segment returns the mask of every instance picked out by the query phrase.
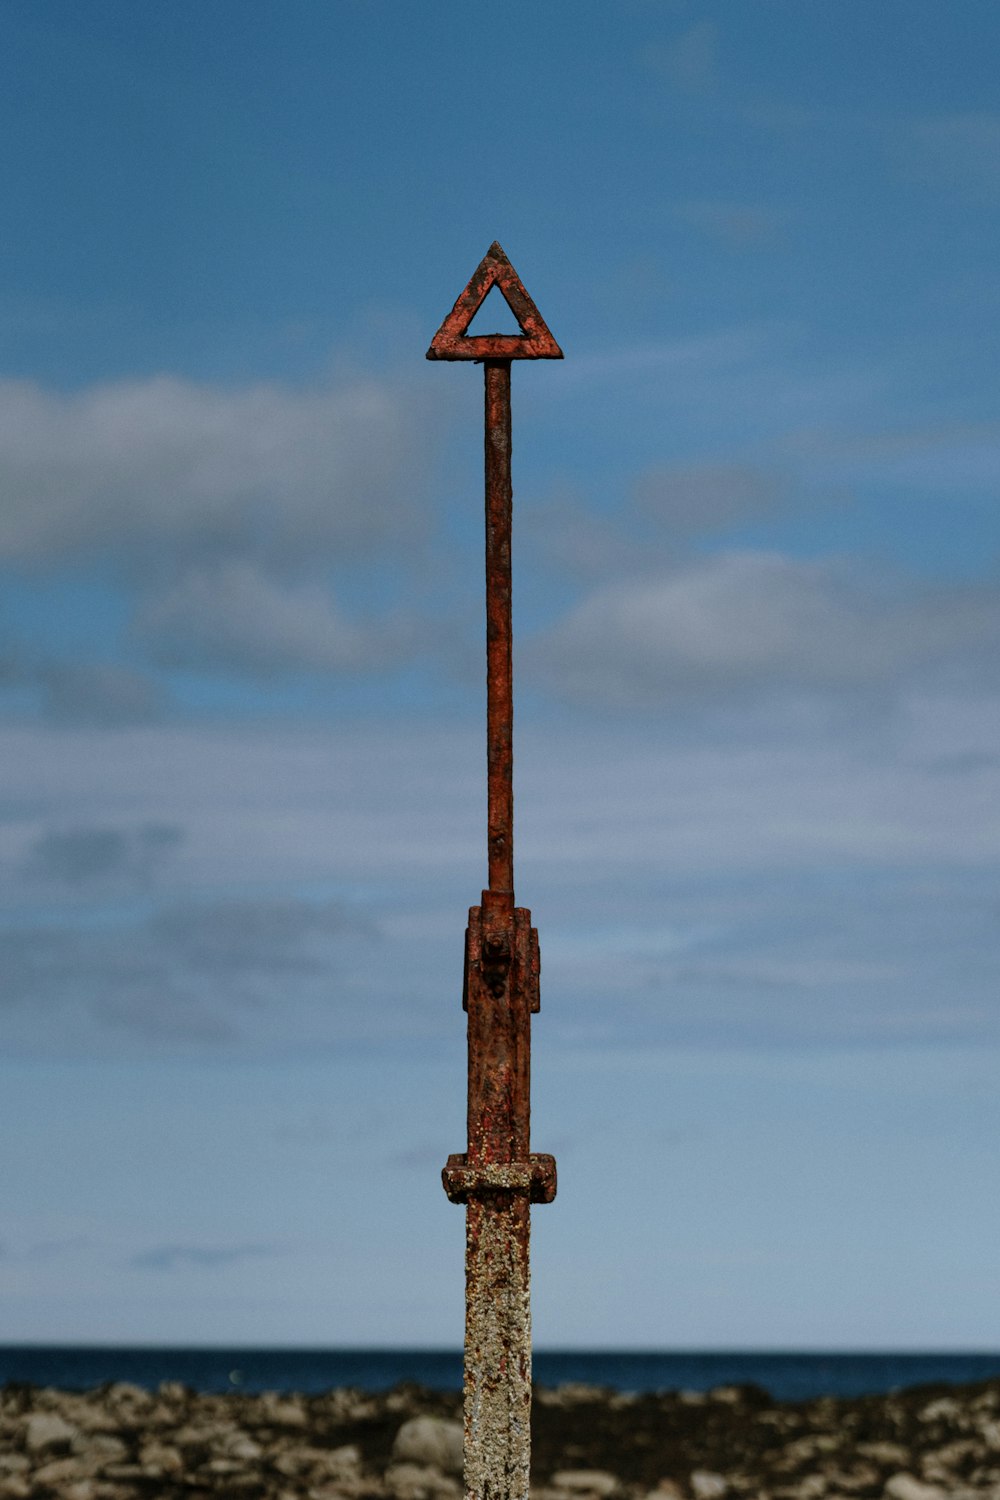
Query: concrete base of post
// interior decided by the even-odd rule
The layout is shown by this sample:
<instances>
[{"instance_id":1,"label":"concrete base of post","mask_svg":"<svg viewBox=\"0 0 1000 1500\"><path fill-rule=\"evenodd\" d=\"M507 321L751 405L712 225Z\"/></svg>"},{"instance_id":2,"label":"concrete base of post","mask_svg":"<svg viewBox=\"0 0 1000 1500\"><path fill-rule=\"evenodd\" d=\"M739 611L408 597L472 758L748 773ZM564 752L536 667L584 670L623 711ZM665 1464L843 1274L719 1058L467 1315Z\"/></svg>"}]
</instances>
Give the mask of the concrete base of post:
<instances>
[{"instance_id":1,"label":"concrete base of post","mask_svg":"<svg viewBox=\"0 0 1000 1500\"><path fill-rule=\"evenodd\" d=\"M529 1243L530 1208L528 1190L484 1192L469 1198L466 1221L466 1315L464 1404L465 1429L464 1472L466 1500L528 1500L530 1459L531 1359Z\"/></svg>"}]
</instances>

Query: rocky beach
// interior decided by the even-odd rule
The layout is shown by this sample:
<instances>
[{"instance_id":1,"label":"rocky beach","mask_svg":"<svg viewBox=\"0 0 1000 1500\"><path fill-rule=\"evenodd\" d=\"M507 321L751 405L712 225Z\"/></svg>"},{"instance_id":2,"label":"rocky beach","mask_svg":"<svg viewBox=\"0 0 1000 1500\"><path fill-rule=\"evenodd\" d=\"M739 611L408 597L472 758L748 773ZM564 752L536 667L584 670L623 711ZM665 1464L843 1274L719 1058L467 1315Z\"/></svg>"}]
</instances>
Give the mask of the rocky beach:
<instances>
[{"instance_id":1,"label":"rocky beach","mask_svg":"<svg viewBox=\"0 0 1000 1500\"><path fill-rule=\"evenodd\" d=\"M729 1386L710 1391L628 1395L582 1385L536 1389L533 1422L533 1500L833 1500L840 1496L891 1500L1000 1499L1000 1380L964 1387L921 1387L885 1395L779 1404L758 1388ZM12 1383L0 1393L0 1500L139 1500L193 1500L197 1496L282 1500L461 1500L461 1398L408 1385L378 1394L340 1388L321 1395L198 1394L174 1382L153 1392L119 1382L82 1393Z\"/></svg>"}]
</instances>

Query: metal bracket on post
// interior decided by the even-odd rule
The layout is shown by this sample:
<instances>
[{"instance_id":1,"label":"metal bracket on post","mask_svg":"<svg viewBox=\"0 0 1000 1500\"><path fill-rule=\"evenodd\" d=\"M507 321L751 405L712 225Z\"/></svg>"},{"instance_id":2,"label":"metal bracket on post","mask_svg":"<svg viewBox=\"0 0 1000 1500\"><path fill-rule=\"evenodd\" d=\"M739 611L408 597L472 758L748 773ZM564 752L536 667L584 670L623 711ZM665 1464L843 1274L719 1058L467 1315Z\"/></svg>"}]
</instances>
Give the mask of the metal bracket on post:
<instances>
[{"instance_id":1,"label":"metal bracket on post","mask_svg":"<svg viewBox=\"0 0 1000 1500\"><path fill-rule=\"evenodd\" d=\"M485 386L488 862L489 884L478 907L471 907L466 935L463 1004L468 1016L468 1145L465 1153L450 1156L442 1175L447 1197L466 1206L466 1309L464 1383L465 1436L464 1465L466 1500L527 1500L530 1468L531 1357L529 1239L530 1203L551 1203L556 1193L556 1160L530 1151L530 1016L539 1010L539 946L528 909L515 906L513 872L511 538L511 360L562 357L562 352L500 246L494 242L432 342L426 358L483 362ZM470 336L467 328L493 286L498 287L518 321L521 334Z\"/></svg>"}]
</instances>

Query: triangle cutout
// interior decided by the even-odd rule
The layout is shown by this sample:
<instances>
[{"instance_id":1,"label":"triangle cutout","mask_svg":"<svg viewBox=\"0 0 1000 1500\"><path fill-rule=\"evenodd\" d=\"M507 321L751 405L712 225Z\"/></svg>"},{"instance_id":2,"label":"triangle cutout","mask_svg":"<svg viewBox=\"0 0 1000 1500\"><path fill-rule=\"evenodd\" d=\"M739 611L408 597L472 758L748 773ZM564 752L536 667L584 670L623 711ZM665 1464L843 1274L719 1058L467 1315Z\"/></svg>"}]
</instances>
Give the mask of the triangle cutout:
<instances>
[{"instance_id":1,"label":"triangle cutout","mask_svg":"<svg viewBox=\"0 0 1000 1500\"><path fill-rule=\"evenodd\" d=\"M494 284L487 294L470 322L466 331L466 337L503 334L519 336L522 332L510 308L498 287Z\"/></svg>"},{"instance_id":2,"label":"triangle cutout","mask_svg":"<svg viewBox=\"0 0 1000 1500\"><path fill-rule=\"evenodd\" d=\"M543 358L562 358L563 354L500 245L494 242L434 337L426 355L427 359L464 360ZM468 335L467 328L494 285L499 289L518 323L520 334Z\"/></svg>"}]
</instances>

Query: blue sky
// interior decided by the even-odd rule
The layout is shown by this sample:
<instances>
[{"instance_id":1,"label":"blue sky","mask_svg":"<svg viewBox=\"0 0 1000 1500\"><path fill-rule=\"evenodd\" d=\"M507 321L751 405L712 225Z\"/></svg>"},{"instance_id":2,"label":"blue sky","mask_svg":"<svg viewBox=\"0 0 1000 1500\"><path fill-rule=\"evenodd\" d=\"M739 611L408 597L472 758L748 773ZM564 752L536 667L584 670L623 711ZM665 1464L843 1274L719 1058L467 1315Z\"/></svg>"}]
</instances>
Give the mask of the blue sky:
<instances>
[{"instance_id":1,"label":"blue sky","mask_svg":"<svg viewBox=\"0 0 1000 1500\"><path fill-rule=\"evenodd\" d=\"M559 1157L560 1197L533 1217L535 1341L545 1346L1000 1348L997 959L1000 955L1000 549L996 243L1000 202L1000 19L992 2L645 0L507 5L490 23L459 3L67 3L9 0L0 55L0 570L1 1119L5 1211L0 1266L5 1337L20 1340L455 1345L461 1337L463 1227L437 1176L464 1133L463 923L484 882L481 378L475 367L426 364L426 344L493 239L500 239L567 356L514 369L517 889L541 929L544 1003L534 1026L534 1145Z\"/></svg>"}]
</instances>

